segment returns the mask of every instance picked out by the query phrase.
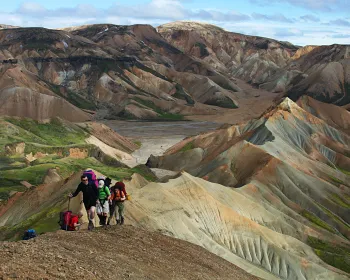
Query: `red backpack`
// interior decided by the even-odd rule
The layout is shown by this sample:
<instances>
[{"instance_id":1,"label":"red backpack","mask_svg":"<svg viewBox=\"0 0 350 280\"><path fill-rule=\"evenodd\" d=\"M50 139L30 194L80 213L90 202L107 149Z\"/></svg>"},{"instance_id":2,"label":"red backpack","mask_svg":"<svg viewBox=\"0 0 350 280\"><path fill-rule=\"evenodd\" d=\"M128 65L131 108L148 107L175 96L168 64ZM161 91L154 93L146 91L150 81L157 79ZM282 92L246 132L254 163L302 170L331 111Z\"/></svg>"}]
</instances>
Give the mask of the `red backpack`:
<instances>
[{"instance_id":1,"label":"red backpack","mask_svg":"<svg viewBox=\"0 0 350 280\"><path fill-rule=\"evenodd\" d=\"M62 230L68 230L69 228L69 226L72 214L72 211L67 211L63 212L60 212L60 219L59 223Z\"/></svg>"}]
</instances>

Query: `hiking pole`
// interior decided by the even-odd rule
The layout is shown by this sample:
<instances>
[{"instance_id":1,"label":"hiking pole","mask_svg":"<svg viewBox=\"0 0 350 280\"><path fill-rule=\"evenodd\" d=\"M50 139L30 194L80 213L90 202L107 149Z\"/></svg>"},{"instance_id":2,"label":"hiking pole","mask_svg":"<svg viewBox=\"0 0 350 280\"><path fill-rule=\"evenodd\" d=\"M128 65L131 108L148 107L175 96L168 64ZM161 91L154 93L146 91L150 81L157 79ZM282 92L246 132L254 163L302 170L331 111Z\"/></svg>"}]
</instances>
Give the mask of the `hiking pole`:
<instances>
[{"instance_id":1,"label":"hiking pole","mask_svg":"<svg viewBox=\"0 0 350 280\"><path fill-rule=\"evenodd\" d=\"M68 207L68 212L70 207L70 202L71 198L69 196ZM66 232L68 229L68 224L66 221Z\"/></svg>"},{"instance_id":2,"label":"hiking pole","mask_svg":"<svg viewBox=\"0 0 350 280\"><path fill-rule=\"evenodd\" d=\"M68 212L70 208L70 202L71 198L69 196L68 207Z\"/></svg>"}]
</instances>

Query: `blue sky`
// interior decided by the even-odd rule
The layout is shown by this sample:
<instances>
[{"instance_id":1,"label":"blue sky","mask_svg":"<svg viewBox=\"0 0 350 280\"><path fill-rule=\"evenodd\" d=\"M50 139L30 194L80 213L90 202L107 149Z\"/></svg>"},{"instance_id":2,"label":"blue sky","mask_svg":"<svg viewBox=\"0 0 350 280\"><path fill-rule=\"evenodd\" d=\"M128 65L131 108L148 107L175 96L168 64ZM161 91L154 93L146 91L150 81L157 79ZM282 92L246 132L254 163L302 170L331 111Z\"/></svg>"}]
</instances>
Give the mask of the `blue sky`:
<instances>
[{"instance_id":1,"label":"blue sky","mask_svg":"<svg viewBox=\"0 0 350 280\"><path fill-rule=\"evenodd\" d=\"M229 31L237 32L249 35L254 35L273 38L284 41L289 41L297 45L328 44L350 44L350 0L248 0L244 1L220 0L213 1L201 0L123 0L116 1L110 0L84 0L76 1L70 0L50 1L46 0L28 1L19 1L13 0L1 4L0 23L5 24L23 26L40 26L50 28L56 28L96 23L130 24L141 23L150 24L154 26L173 21L182 20L191 20L215 24Z\"/></svg>"}]
</instances>

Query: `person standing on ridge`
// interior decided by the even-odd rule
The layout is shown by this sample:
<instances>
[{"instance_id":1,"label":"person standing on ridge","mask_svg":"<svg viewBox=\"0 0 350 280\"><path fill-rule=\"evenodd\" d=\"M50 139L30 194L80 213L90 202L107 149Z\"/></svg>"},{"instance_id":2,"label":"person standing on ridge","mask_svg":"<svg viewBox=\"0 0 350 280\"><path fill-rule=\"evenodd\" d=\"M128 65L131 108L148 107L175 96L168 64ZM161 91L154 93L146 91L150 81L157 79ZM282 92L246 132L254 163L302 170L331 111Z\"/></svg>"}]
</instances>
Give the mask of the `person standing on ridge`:
<instances>
[{"instance_id":1,"label":"person standing on ridge","mask_svg":"<svg viewBox=\"0 0 350 280\"><path fill-rule=\"evenodd\" d=\"M86 209L89 221L88 230L92 230L94 227L93 220L95 216L95 210L98 197L98 190L95 185L96 184L89 183L88 178L86 175L82 175L81 178L81 182L74 193L69 194L70 199L71 198L77 196L81 191L83 194L83 201L85 208Z\"/></svg>"},{"instance_id":2,"label":"person standing on ridge","mask_svg":"<svg viewBox=\"0 0 350 280\"><path fill-rule=\"evenodd\" d=\"M98 190L99 196L98 194L97 209L97 213L100 221L100 225L103 226L105 226L108 213L109 213L109 206L108 199L109 201L111 195L110 192L109 188L105 185L104 180L100 179L98 183Z\"/></svg>"},{"instance_id":3,"label":"person standing on ridge","mask_svg":"<svg viewBox=\"0 0 350 280\"><path fill-rule=\"evenodd\" d=\"M126 200L126 196L125 185L123 182L118 182L112 187L111 202L111 211L110 216L108 220L108 226L110 223L111 219L116 211L116 208L118 208L118 214L116 213L117 217L116 218L116 223L119 224L123 225L124 223L124 213L125 209L124 202Z\"/></svg>"}]
</instances>

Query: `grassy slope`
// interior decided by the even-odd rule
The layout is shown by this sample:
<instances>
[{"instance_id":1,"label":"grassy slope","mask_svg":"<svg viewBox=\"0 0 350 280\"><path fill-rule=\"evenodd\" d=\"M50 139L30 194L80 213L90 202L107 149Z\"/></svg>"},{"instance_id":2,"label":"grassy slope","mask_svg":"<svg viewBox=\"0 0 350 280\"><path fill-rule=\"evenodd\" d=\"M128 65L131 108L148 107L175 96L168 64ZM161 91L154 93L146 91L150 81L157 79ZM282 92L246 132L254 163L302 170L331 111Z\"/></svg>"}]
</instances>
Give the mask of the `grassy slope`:
<instances>
[{"instance_id":1,"label":"grassy slope","mask_svg":"<svg viewBox=\"0 0 350 280\"><path fill-rule=\"evenodd\" d=\"M1 161L0 170L0 176L2 183L0 187L0 199L6 199L11 191L22 191L26 189L19 183L22 181L27 181L33 185L37 185L42 183L48 169L53 168L57 168L58 172L64 179L73 173L88 168L92 168L106 175L118 180L130 176L136 172L145 175L147 179L154 180L153 175L146 170L140 167L132 169L112 167L104 164L92 157L85 159L81 159L65 158L68 152L70 147L78 147L87 149L91 149L95 147L85 144L85 139L89 136L87 132L77 126L70 124L64 124L59 120L55 119L48 123L42 124L29 119L5 118L7 119L0 119L0 157ZM5 151L5 145L20 142L26 142L25 154L39 152L48 153L49 155L31 162L29 166L27 166L24 155L19 155L9 156Z\"/></svg>"},{"instance_id":2,"label":"grassy slope","mask_svg":"<svg viewBox=\"0 0 350 280\"><path fill-rule=\"evenodd\" d=\"M0 190L0 199L7 200L11 191L26 191L26 188L19 183L24 180L35 186L42 183L48 170L55 167L62 178L66 178L75 172L79 172L87 168L91 168L115 180L119 180L130 177L134 173L139 173L150 181L156 180L153 174L146 166L138 166L134 168L117 168L103 163L93 157L89 157L84 159L68 158L64 153L60 155L54 153L72 147L81 147L89 149L91 145L87 145L84 140L90 135L87 132L76 126L71 124L65 124L56 119L49 123L43 124L27 119L5 118L7 119L0 119L0 157L1 161L0 170L0 177L1 181ZM38 209L39 212L24 221L20 222L15 227L0 227L0 239L16 239L20 238L24 230L30 227L34 228L40 233L57 230L58 226L57 222L59 213L65 200L63 200L45 209ZM5 145L20 142L26 142L25 154L39 152L52 153L36 160L27 165L25 159L24 155L7 155L5 149Z\"/></svg>"}]
</instances>

